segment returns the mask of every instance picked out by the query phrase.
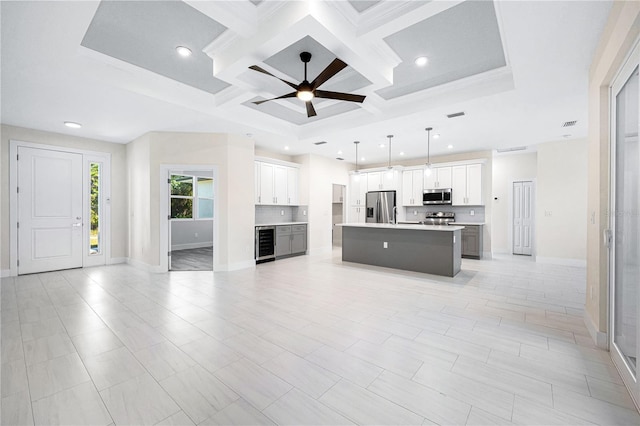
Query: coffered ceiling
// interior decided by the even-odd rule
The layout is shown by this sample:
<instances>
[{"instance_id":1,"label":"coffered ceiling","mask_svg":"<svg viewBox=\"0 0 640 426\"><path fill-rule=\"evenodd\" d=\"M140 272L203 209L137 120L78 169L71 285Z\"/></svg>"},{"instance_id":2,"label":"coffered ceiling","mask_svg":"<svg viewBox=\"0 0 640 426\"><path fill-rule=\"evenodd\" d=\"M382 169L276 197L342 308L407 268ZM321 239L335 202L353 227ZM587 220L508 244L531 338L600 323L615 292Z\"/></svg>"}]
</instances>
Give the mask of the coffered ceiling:
<instances>
[{"instance_id":1,"label":"coffered ceiling","mask_svg":"<svg viewBox=\"0 0 640 426\"><path fill-rule=\"evenodd\" d=\"M2 123L125 143L149 131L231 132L249 134L259 147L292 155L312 153L354 161L353 140L359 140L364 164L386 162L389 150L378 147L387 141L386 135L395 134L393 157L416 158L424 157L427 125L441 136L431 144L431 155L519 146L587 135L587 71L610 7L610 2L557 1L553 2L451 1L197 1L1 2L2 36ZM252 64L296 85L304 79L304 67L299 55L305 50L313 55L307 69L310 82L337 57L349 65L321 86L322 90L366 95L363 103L314 98L317 116L308 118L304 102L294 97L257 104L253 102L289 94L293 89L278 79L249 69ZM64 121L81 122L84 127L73 131L62 126ZM188 47L193 55L183 58L174 50L178 46ZM419 67L413 60L425 56L428 64ZM578 121L571 129L561 127L565 121ZM447 114L465 112L463 117L449 119Z\"/></svg>"}]
</instances>

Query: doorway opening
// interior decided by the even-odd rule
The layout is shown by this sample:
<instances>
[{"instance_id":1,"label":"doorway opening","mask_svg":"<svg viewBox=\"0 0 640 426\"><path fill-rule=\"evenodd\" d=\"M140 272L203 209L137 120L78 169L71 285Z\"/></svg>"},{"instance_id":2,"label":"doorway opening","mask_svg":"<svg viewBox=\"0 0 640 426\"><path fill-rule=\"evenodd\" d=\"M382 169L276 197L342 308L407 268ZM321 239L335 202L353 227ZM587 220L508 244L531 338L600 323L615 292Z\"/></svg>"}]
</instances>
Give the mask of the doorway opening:
<instances>
[{"instance_id":1,"label":"doorway opening","mask_svg":"<svg viewBox=\"0 0 640 426\"><path fill-rule=\"evenodd\" d=\"M610 188L609 230L605 230L605 241L609 249L609 345L612 360L636 404L640 407L640 366L637 361L640 351L640 163L640 144L639 140L640 124L640 45L637 44L611 88L611 144L610 159L611 163Z\"/></svg>"},{"instance_id":2,"label":"doorway opening","mask_svg":"<svg viewBox=\"0 0 640 426\"><path fill-rule=\"evenodd\" d=\"M207 170L182 169L183 170L170 170L168 179L169 187L169 256L168 269L172 271L213 271L214 238L214 199L215 201L213 170Z\"/></svg>"},{"instance_id":3,"label":"doorway opening","mask_svg":"<svg viewBox=\"0 0 640 426\"><path fill-rule=\"evenodd\" d=\"M333 184L332 193L332 247L342 247L342 227L336 225L344 223L345 212L344 208L345 204L346 185Z\"/></svg>"},{"instance_id":4,"label":"doorway opening","mask_svg":"<svg viewBox=\"0 0 640 426\"><path fill-rule=\"evenodd\" d=\"M511 210L512 214L511 230L512 240L512 254L517 255L525 255L529 256L533 255L534 227L534 206L535 202L534 189L534 182L530 180L514 181L512 184L512 206Z\"/></svg>"}]
</instances>

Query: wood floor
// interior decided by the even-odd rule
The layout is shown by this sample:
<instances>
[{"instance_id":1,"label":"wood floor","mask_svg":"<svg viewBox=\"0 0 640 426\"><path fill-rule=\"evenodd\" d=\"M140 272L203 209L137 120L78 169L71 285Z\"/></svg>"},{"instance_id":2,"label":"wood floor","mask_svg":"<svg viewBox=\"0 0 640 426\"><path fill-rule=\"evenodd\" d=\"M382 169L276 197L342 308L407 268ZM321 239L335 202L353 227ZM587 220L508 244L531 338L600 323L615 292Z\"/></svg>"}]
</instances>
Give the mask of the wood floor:
<instances>
[{"instance_id":1,"label":"wood floor","mask_svg":"<svg viewBox=\"0 0 640 426\"><path fill-rule=\"evenodd\" d=\"M2 279L2 424L96 424L101 425L190 424L486 424L565 424L638 425L640 419L607 353L594 347L582 320L585 291L585 269L537 264L526 259L463 260L463 271L453 279L343 263L338 249L330 254L302 256L259 265L254 269L231 272L191 272L149 273L124 265L65 271Z\"/></svg>"},{"instance_id":2,"label":"wood floor","mask_svg":"<svg viewBox=\"0 0 640 426\"><path fill-rule=\"evenodd\" d=\"M203 248L189 249L172 251L171 256L171 271L213 271L213 247L205 247Z\"/></svg>"}]
</instances>

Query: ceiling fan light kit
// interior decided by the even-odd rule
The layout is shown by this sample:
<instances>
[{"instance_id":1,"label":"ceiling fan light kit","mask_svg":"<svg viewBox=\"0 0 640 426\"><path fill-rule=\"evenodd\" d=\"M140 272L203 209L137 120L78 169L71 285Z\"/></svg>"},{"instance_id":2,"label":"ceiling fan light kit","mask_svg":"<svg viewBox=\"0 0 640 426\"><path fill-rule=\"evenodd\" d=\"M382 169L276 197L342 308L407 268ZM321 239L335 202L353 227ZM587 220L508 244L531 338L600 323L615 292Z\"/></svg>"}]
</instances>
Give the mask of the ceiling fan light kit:
<instances>
[{"instance_id":1,"label":"ceiling fan light kit","mask_svg":"<svg viewBox=\"0 0 640 426\"><path fill-rule=\"evenodd\" d=\"M250 66L249 69L260 72L278 79L296 91L275 98L252 102L257 106L265 102L280 99L296 97L305 102L308 117L312 117L317 115L314 107L311 101L315 98L320 98L361 103L365 100L365 96L346 93L318 90L318 87L334 76L348 65L336 57L310 84L307 78L307 65L310 61L312 56L310 52L302 52L299 57L304 64L304 79L299 85L280 78L276 76L256 65Z\"/></svg>"}]
</instances>

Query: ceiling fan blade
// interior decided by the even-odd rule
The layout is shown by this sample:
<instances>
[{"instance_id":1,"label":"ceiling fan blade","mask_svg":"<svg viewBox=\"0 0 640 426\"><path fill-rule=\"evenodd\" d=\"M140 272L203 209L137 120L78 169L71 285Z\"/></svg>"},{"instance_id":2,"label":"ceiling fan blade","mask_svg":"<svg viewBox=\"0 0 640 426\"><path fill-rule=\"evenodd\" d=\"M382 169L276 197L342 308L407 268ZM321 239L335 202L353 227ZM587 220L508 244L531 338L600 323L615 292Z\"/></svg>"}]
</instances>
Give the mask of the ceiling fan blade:
<instances>
[{"instance_id":1,"label":"ceiling fan blade","mask_svg":"<svg viewBox=\"0 0 640 426\"><path fill-rule=\"evenodd\" d=\"M260 67L256 65L254 65L249 67L249 69L260 72L278 79L291 87L296 90L298 90L298 85L295 84L280 78L274 75Z\"/></svg>"},{"instance_id":2,"label":"ceiling fan blade","mask_svg":"<svg viewBox=\"0 0 640 426\"><path fill-rule=\"evenodd\" d=\"M265 102L271 101L274 100L287 98L291 98L296 96L297 92L292 92L287 94L274 98L263 100L252 102L256 105L259 105Z\"/></svg>"},{"instance_id":3,"label":"ceiling fan blade","mask_svg":"<svg viewBox=\"0 0 640 426\"><path fill-rule=\"evenodd\" d=\"M340 59L336 58L333 62L326 67L316 78L311 84L312 90L314 90L335 75L348 65Z\"/></svg>"},{"instance_id":4,"label":"ceiling fan blade","mask_svg":"<svg viewBox=\"0 0 640 426\"><path fill-rule=\"evenodd\" d=\"M367 96L345 93L328 91L316 90L315 93L315 97L319 98L332 99L346 101L362 103Z\"/></svg>"},{"instance_id":5,"label":"ceiling fan blade","mask_svg":"<svg viewBox=\"0 0 640 426\"><path fill-rule=\"evenodd\" d=\"M307 116L310 117L315 116L317 115L315 110L313 106L311 101L307 101L309 102L305 102L307 111Z\"/></svg>"}]
</instances>

